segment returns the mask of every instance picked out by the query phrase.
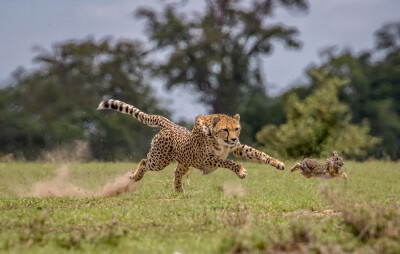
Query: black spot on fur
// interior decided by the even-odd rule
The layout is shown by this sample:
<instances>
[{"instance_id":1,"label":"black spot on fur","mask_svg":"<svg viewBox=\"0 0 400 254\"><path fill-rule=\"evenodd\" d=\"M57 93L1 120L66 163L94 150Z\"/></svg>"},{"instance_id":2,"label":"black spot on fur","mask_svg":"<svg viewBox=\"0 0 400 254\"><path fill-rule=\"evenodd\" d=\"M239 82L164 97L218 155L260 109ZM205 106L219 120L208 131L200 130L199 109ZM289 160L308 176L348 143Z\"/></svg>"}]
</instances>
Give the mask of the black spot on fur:
<instances>
[{"instance_id":1,"label":"black spot on fur","mask_svg":"<svg viewBox=\"0 0 400 254\"><path fill-rule=\"evenodd\" d=\"M105 102L104 105L105 108L109 108L109 106L108 102Z\"/></svg>"},{"instance_id":2,"label":"black spot on fur","mask_svg":"<svg viewBox=\"0 0 400 254\"><path fill-rule=\"evenodd\" d=\"M122 111L123 107L121 105L119 108L119 111Z\"/></svg>"},{"instance_id":3,"label":"black spot on fur","mask_svg":"<svg viewBox=\"0 0 400 254\"><path fill-rule=\"evenodd\" d=\"M126 113L128 113L128 107L126 107L125 110Z\"/></svg>"},{"instance_id":4,"label":"black spot on fur","mask_svg":"<svg viewBox=\"0 0 400 254\"><path fill-rule=\"evenodd\" d=\"M119 107L116 105L112 104L111 107L113 109L117 109Z\"/></svg>"}]
</instances>

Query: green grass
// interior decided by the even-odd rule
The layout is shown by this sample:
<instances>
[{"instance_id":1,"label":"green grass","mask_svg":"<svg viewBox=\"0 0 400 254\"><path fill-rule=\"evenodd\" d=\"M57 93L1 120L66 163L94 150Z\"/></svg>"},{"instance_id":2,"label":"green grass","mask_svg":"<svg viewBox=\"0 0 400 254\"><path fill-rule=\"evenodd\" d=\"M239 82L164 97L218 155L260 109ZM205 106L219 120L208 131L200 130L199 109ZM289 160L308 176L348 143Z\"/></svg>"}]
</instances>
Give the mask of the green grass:
<instances>
[{"instance_id":1,"label":"green grass","mask_svg":"<svg viewBox=\"0 0 400 254\"><path fill-rule=\"evenodd\" d=\"M306 179L297 172L279 171L270 166L244 162L249 175L242 181L226 169L220 169L209 175L204 176L194 169L189 172L190 186L184 181L185 194L174 193L172 180L174 164L160 172L148 172L142 180L136 184L136 191L115 197L51 197L41 198L29 197L35 182L49 180L55 176L55 170L61 166L57 164L29 163L0 163L0 251L10 253L16 252L37 253L90 252L105 253L177 253L260 253L280 251L341 253L346 252L357 252L362 253L366 251L395 253L400 250L400 233L385 225L400 226L398 209L394 206L400 203L400 163L373 161L363 163L346 162L345 171L349 177L349 181L337 180ZM70 181L81 188L95 190L129 170L137 166L133 163L90 163L86 164L70 164ZM348 218L365 218L368 234L358 231ZM369 218L378 210L389 209L382 222ZM366 210L348 217L347 213L358 209ZM378 228L373 233L369 228ZM287 167L295 163L287 162ZM325 190L321 194L321 184Z\"/></svg>"}]
</instances>

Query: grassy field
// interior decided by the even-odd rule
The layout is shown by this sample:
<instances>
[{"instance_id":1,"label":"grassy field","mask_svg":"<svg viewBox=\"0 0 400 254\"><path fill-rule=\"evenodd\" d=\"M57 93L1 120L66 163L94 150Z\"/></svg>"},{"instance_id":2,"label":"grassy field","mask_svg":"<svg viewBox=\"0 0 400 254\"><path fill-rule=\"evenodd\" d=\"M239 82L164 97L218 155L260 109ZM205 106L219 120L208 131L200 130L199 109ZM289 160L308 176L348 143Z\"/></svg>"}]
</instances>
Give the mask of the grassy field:
<instances>
[{"instance_id":1,"label":"grassy field","mask_svg":"<svg viewBox=\"0 0 400 254\"><path fill-rule=\"evenodd\" d=\"M51 253L76 252L119 253L273 253L280 252L305 253L400 253L400 173L400 163L372 161L363 163L346 162L345 171L349 177L348 181L336 180L306 179L297 172L279 171L270 166L243 162L249 175L242 181L226 169L220 169L209 175L203 176L196 170L191 170L184 182L185 194L174 193L172 181L174 165L160 172L148 172L140 182L135 184L137 190L114 197L97 197L92 193L85 197L32 197L34 183L53 179L60 164L24 163L0 163L0 252ZM128 170L136 167L135 163L89 163L85 164L68 164L69 178L64 180L83 190L97 190ZM287 162L288 167L295 162Z\"/></svg>"}]
</instances>

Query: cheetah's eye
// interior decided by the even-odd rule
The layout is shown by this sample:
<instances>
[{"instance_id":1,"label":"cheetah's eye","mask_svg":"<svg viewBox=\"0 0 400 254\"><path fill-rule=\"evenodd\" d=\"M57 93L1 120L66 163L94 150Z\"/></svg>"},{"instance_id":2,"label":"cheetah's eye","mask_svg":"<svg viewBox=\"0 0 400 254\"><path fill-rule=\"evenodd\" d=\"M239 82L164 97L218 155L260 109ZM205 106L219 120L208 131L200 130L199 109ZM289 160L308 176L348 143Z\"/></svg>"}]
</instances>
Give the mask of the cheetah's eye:
<instances>
[{"instance_id":1,"label":"cheetah's eye","mask_svg":"<svg viewBox=\"0 0 400 254\"><path fill-rule=\"evenodd\" d=\"M235 131L238 131L240 129L237 127L236 126Z\"/></svg>"},{"instance_id":2,"label":"cheetah's eye","mask_svg":"<svg viewBox=\"0 0 400 254\"><path fill-rule=\"evenodd\" d=\"M222 131L224 131L228 133L228 129L227 128L223 128Z\"/></svg>"}]
</instances>

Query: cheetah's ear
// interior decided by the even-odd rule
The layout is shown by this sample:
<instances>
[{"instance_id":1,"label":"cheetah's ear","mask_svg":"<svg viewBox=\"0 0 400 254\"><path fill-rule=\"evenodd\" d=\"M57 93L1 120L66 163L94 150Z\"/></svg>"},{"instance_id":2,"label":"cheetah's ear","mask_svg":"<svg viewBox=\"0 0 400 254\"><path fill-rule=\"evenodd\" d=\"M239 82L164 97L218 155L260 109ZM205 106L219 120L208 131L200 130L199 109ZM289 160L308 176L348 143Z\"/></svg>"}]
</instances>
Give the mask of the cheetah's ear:
<instances>
[{"instance_id":1,"label":"cheetah's ear","mask_svg":"<svg viewBox=\"0 0 400 254\"><path fill-rule=\"evenodd\" d=\"M333 156L338 156L338 155L337 151L334 151L333 154Z\"/></svg>"},{"instance_id":2,"label":"cheetah's ear","mask_svg":"<svg viewBox=\"0 0 400 254\"><path fill-rule=\"evenodd\" d=\"M212 125L214 128L219 121L220 121L220 118L218 116L214 116L212 119Z\"/></svg>"},{"instance_id":3,"label":"cheetah's ear","mask_svg":"<svg viewBox=\"0 0 400 254\"><path fill-rule=\"evenodd\" d=\"M238 120L236 121L240 122L240 115L239 114L235 114L233 117L233 119Z\"/></svg>"}]
</instances>

